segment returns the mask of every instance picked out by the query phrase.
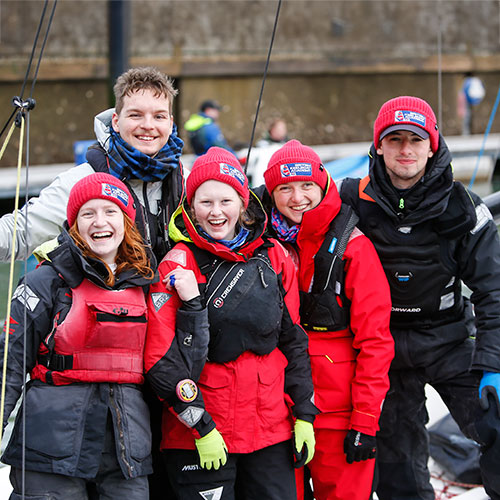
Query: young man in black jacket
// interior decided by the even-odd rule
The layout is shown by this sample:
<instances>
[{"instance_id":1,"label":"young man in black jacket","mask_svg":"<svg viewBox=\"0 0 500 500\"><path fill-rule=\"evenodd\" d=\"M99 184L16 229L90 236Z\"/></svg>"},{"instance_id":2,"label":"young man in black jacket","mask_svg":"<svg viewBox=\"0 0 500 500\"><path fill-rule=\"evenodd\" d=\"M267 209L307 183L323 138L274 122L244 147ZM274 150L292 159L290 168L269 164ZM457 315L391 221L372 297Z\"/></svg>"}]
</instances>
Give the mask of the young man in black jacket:
<instances>
[{"instance_id":1,"label":"young man in black jacket","mask_svg":"<svg viewBox=\"0 0 500 500\"><path fill-rule=\"evenodd\" d=\"M358 226L375 244L390 285L392 302L391 331L395 341L396 354L390 370L391 387L384 403L377 440L379 475L377 494L380 499L434 500L434 494L429 478L427 463L429 454L426 424L428 417L425 405L425 385L430 384L436 389L464 433L482 444L481 468L485 489L492 499L500 499L500 436L499 401L500 385L500 247L497 229L488 210L480 198L453 179L450 153L438 129L434 112L427 102L416 97L402 96L390 100L381 107L374 125L374 142L370 149L370 174L364 179L346 179L341 186L341 198L356 210L360 218ZM462 295L462 282L472 290L470 300Z\"/></svg>"}]
</instances>

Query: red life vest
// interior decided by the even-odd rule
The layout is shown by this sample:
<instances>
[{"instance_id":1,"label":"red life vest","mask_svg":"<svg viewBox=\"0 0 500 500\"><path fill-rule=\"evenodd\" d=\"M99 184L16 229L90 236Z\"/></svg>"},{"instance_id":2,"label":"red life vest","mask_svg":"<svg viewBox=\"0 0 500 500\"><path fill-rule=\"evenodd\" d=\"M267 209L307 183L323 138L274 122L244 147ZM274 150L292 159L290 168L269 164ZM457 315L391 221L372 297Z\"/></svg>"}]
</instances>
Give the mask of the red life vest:
<instances>
[{"instance_id":1,"label":"red life vest","mask_svg":"<svg viewBox=\"0 0 500 500\"><path fill-rule=\"evenodd\" d=\"M37 364L32 371L31 378L58 385L82 382L143 383L143 355L147 322L147 309L143 289L136 287L119 290L105 290L85 279L80 285L72 290L72 305L63 322L55 327L40 346Z\"/></svg>"}]
</instances>

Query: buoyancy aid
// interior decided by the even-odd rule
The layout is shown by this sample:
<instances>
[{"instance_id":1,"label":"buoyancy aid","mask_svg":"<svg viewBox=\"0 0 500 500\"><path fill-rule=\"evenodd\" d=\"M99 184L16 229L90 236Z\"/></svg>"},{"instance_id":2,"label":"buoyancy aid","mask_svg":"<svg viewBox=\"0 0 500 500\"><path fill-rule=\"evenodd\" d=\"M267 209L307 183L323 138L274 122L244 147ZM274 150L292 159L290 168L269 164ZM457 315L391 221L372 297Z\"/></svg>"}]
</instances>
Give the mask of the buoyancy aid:
<instances>
[{"instance_id":1,"label":"buoyancy aid","mask_svg":"<svg viewBox=\"0 0 500 500\"><path fill-rule=\"evenodd\" d=\"M259 355L269 354L277 347L284 307L284 291L279 277L274 269L268 256L266 246L270 243L265 243L245 262L233 262L220 259L216 256L192 244L188 244L196 260L201 272L207 278L207 284L199 284L202 297L202 301L208 308L210 328L210 337L208 359L213 362L224 363L234 360L247 350Z\"/></svg>"},{"instance_id":2,"label":"buoyancy aid","mask_svg":"<svg viewBox=\"0 0 500 500\"><path fill-rule=\"evenodd\" d=\"M314 259L314 275L312 287L309 292L300 291L300 311L301 323L308 331L339 331L348 328L350 321L350 303L344 292L345 275L343 257L347 244L357 222L358 218L350 206L342 204L339 212L332 222L323 242Z\"/></svg>"},{"instance_id":3,"label":"buoyancy aid","mask_svg":"<svg viewBox=\"0 0 500 500\"><path fill-rule=\"evenodd\" d=\"M72 301L71 308L62 322L57 325L57 316L54 322L54 328L40 345L37 364L32 371L31 377L56 385L61 385L77 382L143 383L143 357L147 320L147 308L143 290L140 286L117 290L104 290L85 278L80 285L72 290Z\"/></svg>"},{"instance_id":4,"label":"buoyancy aid","mask_svg":"<svg viewBox=\"0 0 500 500\"><path fill-rule=\"evenodd\" d=\"M462 315L465 306L462 294L461 280L457 277L458 273L457 264L453 257L457 244L457 239L475 227L476 220L475 207L462 184L455 182L447 207L444 213L438 217L410 226L403 222L395 223L373 199L364 193L367 182L350 180L341 190L350 194L356 191L358 199L357 211L363 224L361 228L373 242L382 264L390 286L392 303L391 326L399 328L422 327L429 327L454 321Z\"/></svg>"}]
</instances>

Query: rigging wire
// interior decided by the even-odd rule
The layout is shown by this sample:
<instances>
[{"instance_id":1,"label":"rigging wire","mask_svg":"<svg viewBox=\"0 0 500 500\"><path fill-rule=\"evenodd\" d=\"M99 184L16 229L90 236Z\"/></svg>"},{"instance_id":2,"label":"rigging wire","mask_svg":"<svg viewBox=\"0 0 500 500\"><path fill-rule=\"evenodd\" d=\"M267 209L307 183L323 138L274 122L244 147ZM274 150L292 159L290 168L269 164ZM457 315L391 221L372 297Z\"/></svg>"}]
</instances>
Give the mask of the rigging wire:
<instances>
[{"instance_id":1,"label":"rigging wire","mask_svg":"<svg viewBox=\"0 0 500 500\"><path fill-rule=\"evenodd\" d=\"M248 150L244 168L244 172L246 173L249 163L250 155L252 149L256 127L263 94L266 79L273 45L276 32L282 0L278 0L278 4L270 43L267 56L258 102L255 116L253 124L251 136Z\"/></svg>"},{"instance_id":2,"label":"rigging wire","mask_svg":"<svg viewBox=\"0 0 500 500\"><path fill-rule=\"evenodd\" d=\"M39 23L36 32L26 71L21 88L21 91L18 100L22 101L24 93L29 77L35 54L38 41L46 13L49 0L45 0ZM57 0L54 0L50 16L48 21L38 60L30 91L30 96L27 101L31 101L43 53L45 47L52 22L54 17ZM7 120L0 133L0 137L2 137L18 110L15 108ZM33 101L33 108L34 106L34 99Z\"/></svg>"},{"instance_id":3,"label":"rigging wire","mask_svg":"<svg viewBox=\"0 0 500 500\"><path fill-rule=\"evenodd\" d=\"M479 168L479 164L483 154L485 147L486 141L490 131L494 118L496 114L500 99L500 86L499 86L495 102L493 106L483 139L480 151L479 152L475 167L468 187L471 189L473 185Z\"/></svg>"},{"instance_id":4,"label":"rigging wire","mask_svg":"<svg viewBox=\"0 0 500 500\"><path fill-rule=\"evenodd\" d=\"M25 230L28 235L28 212L29 180L29 134L30 126L29 113L35 106L35 100L32 98L42 58L54 16L57 0L54 0L50 17L45 32L30 90L30 96L26 101L22 98L29 76L41 29L49 0L45 0L45 2L35 37L27 69L19 97L14 97L12 101L15 108L1 132L0 137L7 128L13 117L16 117L0 151L0 159L2 158L15 127L20 128L19 148L18 153L16 189L14 203L14 223L11 244L11 251L10 268L8 284L6 320L4 329L5 333L4 354L2 373L2 381L0 391L0 422L4 421L6 378L8 354L8 343L10 331L10 319L16 247L17 226L22 158L25 128L26 126L26 209ZM22 440L23 444L22 457L22 487L22 498L24 498L25 478L25 412L23 408L22 419ZM24 314L25 318L24 325L23 369L26 374L26 310L26 285L22 291L25 307ZM27 260L25 257L24 262L25 275L27 271ZM22 396L24 400L26 388L23 383ZM0 430L0 443L2 438L3 424ZM29 241L26 237L26 246Z\"/></svg>"}]
</instances>

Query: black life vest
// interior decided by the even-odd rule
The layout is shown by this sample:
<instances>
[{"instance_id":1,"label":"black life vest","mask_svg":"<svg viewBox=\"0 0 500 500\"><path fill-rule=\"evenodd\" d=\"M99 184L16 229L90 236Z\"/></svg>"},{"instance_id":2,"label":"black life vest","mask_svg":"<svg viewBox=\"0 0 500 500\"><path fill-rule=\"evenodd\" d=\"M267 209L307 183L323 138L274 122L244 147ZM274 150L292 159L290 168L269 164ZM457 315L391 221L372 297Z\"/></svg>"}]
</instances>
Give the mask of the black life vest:
<instances>
[{"instance_id":1,"label":"black life vest","mask_svg":"<svg viewBox=\"0 0 500 500\"><path fill-rule=\"evenodd\" d=\"M273 245L266 241L246 262L236 262L223 260L191 243L187 244L194 256L201 272L207 279L207 284L200 284L203 304L208 307L210 330L210 337L208 357L210 361L224 363L235 359L247 350L260 355L268 354L277 347L280 332L284 306L284 292L280 277L276 273L268 256L267 248Z\"/></svg>"},{"instance_id":2,"label":"black life vest","mask_svg":"<svg viewBox=\"0 0 500 500\"><path fill-rule=\"evenodd\" d=\"M343 257L347 244L357 222L358 218L350 206L342 204L339 213L332 222L323 242L314 259L314 274L311 292L300 292L300 311L301 323L308 331L338 331L348 328L350 321L350 302L346 296L344 290L345 274Z\"/></svg>"},{"instance_id":3,"label":"black life vest","mask_svg":"<svg viewBox=\"0 0 500 500\"><path fill-rule=\"evenodd\" d=\"M356 210L360 217L360 228L372 241L376 249L390 285L392 303L391 326L396 328L429 327L454 321L462 316L464 309L461 281L458 276L457 263L453 256L458 243L457 239L473 228L476 222L475 207L462 184L455 182L446 211L439 217L425 221L413 226L395 223L371 198L360 192L367 183L360 184L358 180L350 179L343 182L342 192L357 202Z\"/></svg>"}]
</instances>

